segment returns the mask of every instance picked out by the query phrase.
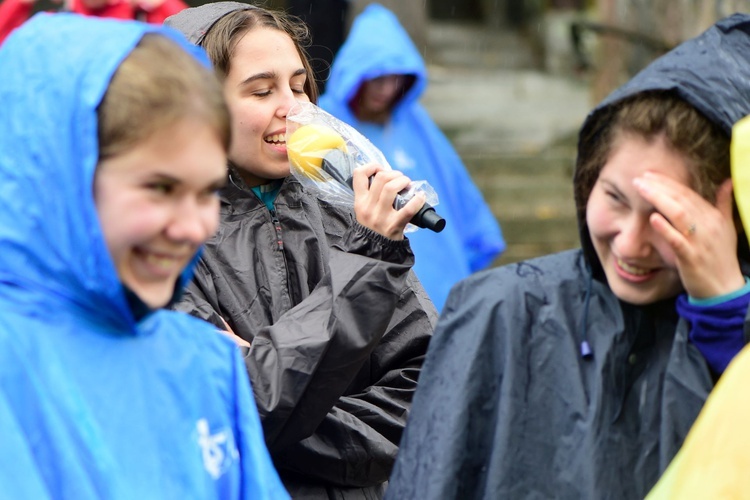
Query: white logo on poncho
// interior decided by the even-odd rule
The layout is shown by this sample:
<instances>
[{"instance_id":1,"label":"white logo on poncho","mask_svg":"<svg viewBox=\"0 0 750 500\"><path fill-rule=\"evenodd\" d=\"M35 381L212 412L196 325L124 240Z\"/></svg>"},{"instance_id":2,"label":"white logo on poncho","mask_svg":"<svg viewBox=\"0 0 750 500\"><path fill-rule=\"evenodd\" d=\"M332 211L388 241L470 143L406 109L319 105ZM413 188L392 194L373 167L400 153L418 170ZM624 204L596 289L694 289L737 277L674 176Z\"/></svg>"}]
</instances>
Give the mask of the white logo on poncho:
<instances>
[{"instance_id":1,"label":"white logo on poncho","mask_svg":"<svg viewBox=\"0 0 750 500\"><path fill-rule=\"evenodd\" d=\"M213 479L217 479L229 470L232 464L239 456L232 431L228 428L224 428L212 434L211 433L207 419L201 419L196 422L196 427L198 434L198 444L202 451L202 456L205 469Z\"/></svg>"}]
</instances>

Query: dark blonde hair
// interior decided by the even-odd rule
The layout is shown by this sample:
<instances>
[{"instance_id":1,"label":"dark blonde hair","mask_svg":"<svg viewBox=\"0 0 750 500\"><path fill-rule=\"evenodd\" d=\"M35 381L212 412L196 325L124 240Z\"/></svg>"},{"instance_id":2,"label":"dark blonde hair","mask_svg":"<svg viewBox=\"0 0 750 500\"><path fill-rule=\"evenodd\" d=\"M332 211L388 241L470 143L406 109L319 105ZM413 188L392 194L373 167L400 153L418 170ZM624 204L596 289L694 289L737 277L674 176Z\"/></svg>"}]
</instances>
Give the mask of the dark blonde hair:
<instances>
[{"instance_id":1,"label":"dark blonde hair","mask_svg":"<svg viewBox=\"0 0 750 500\"><path fill-rule=\"evenodd\" d=\"M150 33L145 35L134 49L116 70L98 110L99 160L115 156L151 137L155 132L175 124L186 118L196 118L213 129L227 151L231 137L229 113L220 83L212 71L204 66L175 42L163 35Z\"/></svg>"},{"instance_id":2,"label":"dark blonde hair","mask_svg":"<svg viewBox=\"0 0 750 500\"><path fill-rule=\"evenodd\" d=\"M224 16L215 23L205 36L201 45L206 51L220 79L224 80L231 70L231 59L237 46L243 35L256 28L268 28L280 31L288 35L294 43L307 75L304 90L311 102L316 103L318 96L318 90L313 71L305 47L309 46L310 40L309 30L304 23L283 13L257 7L252 9L234 11Z\"/></svg>"},{"instance_id":3,"label":"dark blonde hair","mask_svg":"<svg viewBox=\"0 0 750 500\"><path fill-rule=\"evenodd\" d=\"M631 134L651 142L662 135L670 146L686 159L693 189L711 202L715 202L716 192L720 184L731 176L730 165L730 138L720 127L709 120L691 105L671 92L645 92L625 99L600 112L593 126L588 127L589 136L580 138L580 144L585 145L585 153L581 152L575 180L575 193L579 214L579 220L585 220L586 203L600 173L618 140L625 134Z\"/></svg>"}]
</instances>

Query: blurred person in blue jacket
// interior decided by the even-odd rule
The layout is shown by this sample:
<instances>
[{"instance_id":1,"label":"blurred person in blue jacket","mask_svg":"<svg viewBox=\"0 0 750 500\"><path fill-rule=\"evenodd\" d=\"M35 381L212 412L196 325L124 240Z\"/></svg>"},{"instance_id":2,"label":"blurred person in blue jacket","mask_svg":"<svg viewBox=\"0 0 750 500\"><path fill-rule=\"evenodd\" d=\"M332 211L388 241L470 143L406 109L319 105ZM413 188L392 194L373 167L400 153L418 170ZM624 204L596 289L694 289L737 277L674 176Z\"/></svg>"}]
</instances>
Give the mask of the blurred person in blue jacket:
<instances>
[{"instance_id":1,"label":"blurred person in blue jacket","mask_svg":"<svg viewBox=\"0 0 750 500\"><path fill-rule=\"evenodd\" d=\"M428 85L427 69L419 52L394 14L379 4L371 4L355 19L350 32L334 61L324 95L320 99L319 105L331 114L353 126L383 152L393 168L402 171L413 180L426 180L436 190L440 202L436 210L448 221L445 230L438 234L422 229L408 236L416 258L414 270L437 308L441 310L452 285L464 277L487 266L504 251L506 246L499 225L451 144L418 101Z\"/></svg>"},{"instance_id":2,"label":"blurred person in blue jacket","mask_svg":"<svg viewBox=\"0 0 750 500\"><path fill-rule=\"evenodd\" d=\"M174 301L189 277L200 246L218 226L218 190L226 181L226 154L230 138L229 114L220 85L208 66L207 58L171 29L134 22L96 19L69 14L39 14L12 34L0 50L0 108L0 204L0 427L4 431L0 451L0 497L19 499L163 499L170 498L233 499L288 498L268 455L248 378L234 342L203 321L161 308Z\"/></svg>"}]
</instances>

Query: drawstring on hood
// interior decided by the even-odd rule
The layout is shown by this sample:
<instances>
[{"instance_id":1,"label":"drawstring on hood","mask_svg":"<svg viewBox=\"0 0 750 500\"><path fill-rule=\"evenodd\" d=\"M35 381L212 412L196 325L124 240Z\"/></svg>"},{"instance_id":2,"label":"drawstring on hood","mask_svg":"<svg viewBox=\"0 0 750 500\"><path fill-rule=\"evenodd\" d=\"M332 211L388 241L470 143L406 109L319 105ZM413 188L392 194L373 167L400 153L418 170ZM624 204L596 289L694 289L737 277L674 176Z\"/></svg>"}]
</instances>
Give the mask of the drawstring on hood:
<instances>
[{"instance_id":1,"label":"drawstring on hood","mask_svg":"<svg viewBox=\"0 0 750 500\"><path fill-rule=\"evenodd\" d=\"M586 264L586 289L584 299L584 303L581 318L581 329L582 339L580 347L581 358L588 360L593 358L593 352L588 341L587 324L593 277L590 267Z\"/></svg>"}]
</instances>

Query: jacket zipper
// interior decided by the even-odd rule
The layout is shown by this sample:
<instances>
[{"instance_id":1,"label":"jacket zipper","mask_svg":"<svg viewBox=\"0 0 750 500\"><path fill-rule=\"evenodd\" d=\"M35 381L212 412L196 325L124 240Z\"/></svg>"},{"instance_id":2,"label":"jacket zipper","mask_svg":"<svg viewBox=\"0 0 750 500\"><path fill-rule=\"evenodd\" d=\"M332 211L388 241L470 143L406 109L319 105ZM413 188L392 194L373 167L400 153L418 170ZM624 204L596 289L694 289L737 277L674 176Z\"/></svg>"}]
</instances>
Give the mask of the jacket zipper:
<instances>
[{"instance_id":1,"label":"jacket zipper","mask_svg":"<svg viewBox=\"0 0 750 500\"><path fill-rule=\"evenodd\" d=\"M277 245L279 250L283 250L284 246L282 236L282 229L278 218L275 210L270 210L270 212L276 235Z\"/></svg>"}]
</instances>

